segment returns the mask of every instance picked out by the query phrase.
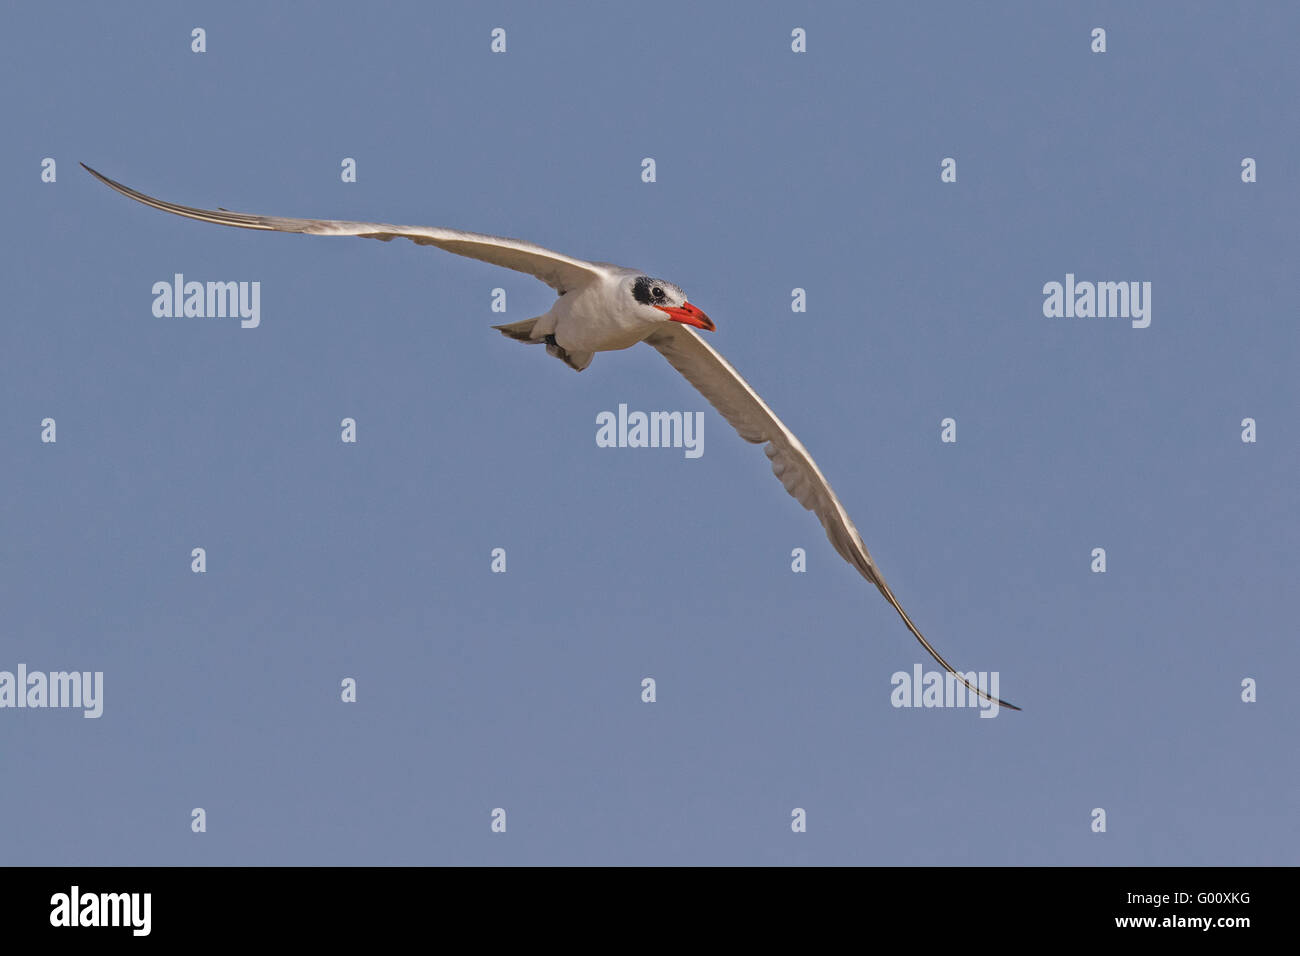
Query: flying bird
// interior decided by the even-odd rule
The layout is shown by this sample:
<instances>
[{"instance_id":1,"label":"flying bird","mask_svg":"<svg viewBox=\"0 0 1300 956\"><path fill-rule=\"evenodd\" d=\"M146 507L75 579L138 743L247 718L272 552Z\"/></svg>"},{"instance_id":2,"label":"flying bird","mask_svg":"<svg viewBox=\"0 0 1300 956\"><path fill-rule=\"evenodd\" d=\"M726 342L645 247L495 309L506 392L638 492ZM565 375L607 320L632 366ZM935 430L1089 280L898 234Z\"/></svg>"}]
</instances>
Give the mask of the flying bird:
<instances>
[{"instance_id":1,"label":"flying bird","mask_svg":"<svg viewBox=\"0 0 1300 956\"><path fill-rule=\"evenodd\" d=\"M696 330L714 332L715 325L675 284L629 268L574 258L525 241L437 227L265 216L183 206L145 195L82 165L91 175L121 194L159 210L200 221L241 228L325 236L352 236L386 241L401 238L535 276L559 293L556 302L546 314L495 328L511 339L528 344L544 344L546 351L579 372L589 366L596 352L625 349L643 341L659 351L749 443L764 443L775 474L793 497L817 515L836 551L882 594L922 646L945 670L979 697L1013 710L1021 709L989 694L962 676L924 637L886 583L850 517L804 446L744 379Z\"/></svg>"}]
</instances>

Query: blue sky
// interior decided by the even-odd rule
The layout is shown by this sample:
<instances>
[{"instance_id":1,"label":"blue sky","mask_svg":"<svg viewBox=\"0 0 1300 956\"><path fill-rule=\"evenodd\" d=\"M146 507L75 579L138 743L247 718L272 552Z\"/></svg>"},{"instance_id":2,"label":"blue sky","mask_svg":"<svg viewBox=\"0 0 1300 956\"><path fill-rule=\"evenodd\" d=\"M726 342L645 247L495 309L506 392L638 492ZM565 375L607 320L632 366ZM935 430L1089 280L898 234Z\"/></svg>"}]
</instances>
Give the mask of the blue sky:
<instances>
[{"instance_id":1,"label":"blue sky","mask_svg":"<svg viewBox=\"0 0 1300 956\"><path fill-rule=\"evenodd\" d=\"M668 1L654 6L394 3L360 7L218 4L11 8L3 32L7 321L0 323L0 439L7 450L0 507L0 669L103 671L105 713L0 708L2 861L17 864L1297 864L1295 743L1296 415L1297 110L1296 11L1287 4L924 5L752 4L743 15ZM271 214L426 223L526 238L573 255L631 265L679 284L719 325L710 338L814 453L904 606L939 649L962 669L993 670L1021 714L891 707L891 674L931 663L883 599L846 564L750 447L649 347L605 354L580 374L489 329L549 309L552 292L531 278L414 245L255 233L184 221L129 202L93 181L76 162L178 203ZM151 285L173 277L261 282L261 323L153 316ZM704 452L596 447L596 416L623 403L640 410L705 411ZM1152 283L1152 321L1044 317L1042 288L1066 277ZM343 417L358 421L357 444L339 441ZM1090 52L1092 28L1107 29L1107 53ZM357 183L340 182L342 158L357 159ZM791 549L807 549L807 573L791 573ZM506 29L507 52L489 52L492 28ZM207 53L190 52L192 28L206 29ZM944 157L957 160L957 182L939 182ZM1258 182L1241 182L1242 158L1257 160ZM190 572L193 547L206 548L207 572ZM343 678L357 680L357 703L340 702ZM495 807L507 810L507 833L489 831ZM790 51L793 28L807 30L807 53ZM490 311L493 288L506 289L508 312ZM657 702L640 701L642 678L656 679ZM44 418L57 420L57 443L40 442Z\"/></svg>"}]
</instances>

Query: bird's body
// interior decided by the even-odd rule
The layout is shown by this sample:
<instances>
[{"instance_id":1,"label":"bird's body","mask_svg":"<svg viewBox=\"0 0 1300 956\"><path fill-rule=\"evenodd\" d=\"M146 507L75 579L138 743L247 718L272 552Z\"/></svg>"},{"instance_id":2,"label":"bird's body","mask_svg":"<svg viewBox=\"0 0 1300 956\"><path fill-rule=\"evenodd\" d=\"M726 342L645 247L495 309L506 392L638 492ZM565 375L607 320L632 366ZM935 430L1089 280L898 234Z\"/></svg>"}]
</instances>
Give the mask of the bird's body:
<instances>
[{"instance_id":1,"label":"bird's body","mask_svg":"<svg viewBox=\"0 0 1300 956\"><path fill-rule=\"evenodd\" d=\"M327 236L353 236L386 240L402 238L533 275L557 290L557 301L546 314L495 328L521 343L544 344L547 352L581 372L598 352L626 349L644 341L659 351L748 442L764 443L774 471L788 492L818 517L837 552L882 593L926 651L952 675L980 698L1014 709L1020 709L989 695L950 665L922 635L885 582L849 516L806 449L739 374L694 330L715 331L712 321L673 284L629 268L573 258L521 240L426 226L262 216L182 206L142 194L85 167L92 175L120 193L152 207L192 219L243 228Z\"/></svg>"},{"instance_id":2,"label":"bird's body","mask_svg":"<svg viewBox=\"0 0 1300 956\"><path fill-rule=\"evenodd\" d=\"M552 333L563 348L581 352L596 352L626 349L644 340L657 324L657 319L647 319L618 307L624 292L618 280L635 278L635 271L612 267L607 277L559 297L539 325L543 334Z\"/></svg>"},{"instance_id":3,"label":"bird's body","mask_svg":"<svg viewBox=\"0 0 1300 956\"><path fill-rule=\"evenodd\" d=\"M587 367L594 353L626 349L643 341L661 325L661 317L622 307L640 274L635 270L604 264L594 264L600 271L592 280L559 296L550 310L536 319L497 328L517 340L543 342L551 335L566 362L579 371ZM515 332L527 330L527 338Z\"/></svg>"}]
</instances>

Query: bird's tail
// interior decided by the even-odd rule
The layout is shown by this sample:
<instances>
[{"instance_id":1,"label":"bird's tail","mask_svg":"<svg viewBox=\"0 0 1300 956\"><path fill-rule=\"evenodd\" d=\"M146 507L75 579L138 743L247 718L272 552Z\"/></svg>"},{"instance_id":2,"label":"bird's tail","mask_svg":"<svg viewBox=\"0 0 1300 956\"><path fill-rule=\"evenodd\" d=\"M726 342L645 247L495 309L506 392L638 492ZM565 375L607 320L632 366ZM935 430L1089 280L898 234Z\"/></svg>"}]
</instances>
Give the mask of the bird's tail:
<instances>
[{"instance_id":1,"label":"bird's tail","mask_svg":"<svg viewBox=\"0 0 1300 956\"><path fill-rule=\"evenodd\" d=\"M539 344L543 341L542 337L533 338L534 327L541 317L540 316L509 324L492 327L507 337L530 344Z\"/></svg>"},{"instance_id":2,"label":"bird's tail","mask_svg":"<svg viewBox=\"0 0 1300 956\"><path fill-rule=\"evenodd\" d=\"M508 337L526 344L538 344L545 343L547 353L562 360L573 369L581 371L590 365L594 356L594 352L583 352L566 350L556 342L554 334L544 325L538 328L538 323L547 316L541 316L517 322L492 327ZM553 322L548 328L553 329Z\"/></svg>"}]
</instances>

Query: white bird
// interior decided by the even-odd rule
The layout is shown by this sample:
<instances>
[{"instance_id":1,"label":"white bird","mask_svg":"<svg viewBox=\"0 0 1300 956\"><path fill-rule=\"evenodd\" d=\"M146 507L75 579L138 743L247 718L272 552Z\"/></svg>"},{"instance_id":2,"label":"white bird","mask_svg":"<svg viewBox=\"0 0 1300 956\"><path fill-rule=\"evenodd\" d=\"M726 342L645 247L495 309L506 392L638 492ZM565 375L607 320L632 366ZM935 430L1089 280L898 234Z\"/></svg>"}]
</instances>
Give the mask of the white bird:
<instances>
[{"instance_id":1,"label":"white bird","mask_svg":"<svg viewBox=\"0 0 1300 956\"><path fill-rule=\"evenodd\" d=\"M979 697L1017 711L1021 709L984 692L948 663L923 636L886 583L846 511L806 449L742 376L694 330L715 331L714 323L676 285L629 268L578 259L524 241L437 227L265 216L183 206L150 197L103 176L83 163L83 168L117 192L159 210L202 221L241 228L325 236L352 236L389 241L398 237L535 276L556 290L559 298L546 314L495 328L515 341L546 345L546 351L579 372L589 366L596 352L625 349L644 341L659 351L749 443L765 443L775 474L794 498L817 515L836 551L883 594L921 645L943 668Z\"/></svg>"}]
</instances>

